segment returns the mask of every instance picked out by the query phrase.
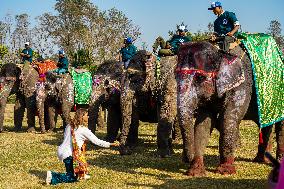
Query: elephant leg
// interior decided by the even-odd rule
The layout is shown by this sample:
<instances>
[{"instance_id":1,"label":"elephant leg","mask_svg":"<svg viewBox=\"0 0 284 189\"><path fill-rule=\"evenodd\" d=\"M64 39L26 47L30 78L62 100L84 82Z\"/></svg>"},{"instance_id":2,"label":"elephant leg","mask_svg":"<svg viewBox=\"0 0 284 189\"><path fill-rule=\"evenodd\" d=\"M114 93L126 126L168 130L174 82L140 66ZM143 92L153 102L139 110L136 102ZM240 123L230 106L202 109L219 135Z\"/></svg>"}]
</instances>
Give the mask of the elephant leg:
<instances>
[{"instance_id":1,"label":"elephant leg","mask_svg":"<svg viewBox=\"0 0 284 189\"><path fill-rule=\"evenodd\" d=\"M167 118L162 118L164 119L160 119L158 124L157 131L157 137L158 155L163 158L171 156L172 154L172 133L173 123L168 120Z\"/></svg>"},{"instance_id":2,"label":"elephant leg","mask_svg":"<svg viewBox=\"0 0 284 189\"><path fill-rule=\"evenodd\" d=\"M31 132L35 131L35 123L36 109L35 96L30 96L25 99L26 103L27 111L27 116L28 130L26 131Z\"/></svg>"},{"instance_id":3,"label":"elephant leg","mask_svg":"<svg viewBox=\"0 0 284 189\"><path fill-rule=\"evenodd\" d=\"M138 111L136 106L134 107L133 108L132 116L131 120L131 124L129 129L129 133L127 137L127 143L126 141L127 146L133 147L137 144L138 140L138 136L139 120L139 116Z\"/></svg>"},{"instance_id":4,"label":"elephant leg","mask_svg":"<svg viewBox=\"0 0 284 189\"><path fill-rule=\"evenodd\" d=\"M107 134L105 138L106 141L110 142L114 142L116 140L118 133L118 132L121 127L121 114L120 109L117 109L113 107L109 107L111 108L108 108L108 112L107 127Z\"/></svg>"},{"instance_id":5,"label":"elephant leg","mask_svg":"<svg viewBox=\"0 0 284 189\"><path fill-rule=\"evenodd\" d=\"M99 128L103 128L105 124L104 119L104 113L105 113L107 112L103 112L102 107L99 108L97 123L98 127Z\"/></svg>"},{"instance_id":6,"label":"elephant leg","mask_svg":"<svg viewBox=\"0 0 284 189\"><path fill-rule=\"evenodd\" d=\"M88 113L89 117L88 122L88 128L94 133L96 132L98 120L99 112L102 99L101 97L96 100L97 101L91 102L91 104L89 106Z\"/></svg>"},{"instance_id":7,"label":"elephant leg","mask_svg":"<svg viewBox=\"0 0 284 189\"><path fill-rule=\"evenodd\" d=\"M44 119L43 117L44 123L44 128L40 128L43 130L44 129L45 130L49 130L50 129L50 125L49 118L50 120L49 116L50 116L48 112L48 108L46 104L44 107Z\"/></svg>"},{"instance_id":8,"label":"elephant leg","mask_svg":"<svg viewBox=\"0 0 284 189\"><path fill-rule=\"evenodd\" d=\"M8 96L9 96L10 90L6 90L2 89L2 91L0 91L1 96L0 99L0 134L3 130L4 116L7 100Z\"/></svg>"},{"instance_id":9,"label":"elephant leg","mask_svg":"<svg viewBox=\"0 0 284 189\"><path fill-rule=\"evenodd\" d=\"M19 94L17 94L16 99L16 100L14 108L14 127L15 131L21 131L22 129L22 124L25 111L25 100L23 95Z\"/></svg>"},{"instance_id":10,"label":"elephant leg","mask_svg":"<svg viewBox=\"0 0 284 189\"><path fill-rule=\"evenodd\" d=\"M58 114L56 112L56 106L54 104L50 104L48 107L49 122L50 126L49 130L47 131L54 131L54 130L56 126L56 117L58 117L54 115Z\"/></svg>"},{"instance_id":11,"label":"elephant leg","mask_svg":"<svg viewBox=\"0 0 284 189\"><path fill-rule=\"evenodd\" d=\"M203 110L201 111L200 111L196 120L195 126L194 129L194 140L195 138L194 150L195 154L193 159L190 165L189 169L186 174L189 176L205 176L205 168L203 158L204 158L204 154L210 135L210 131L212 124L212 117L210 114L204 113L205 111Z\"/></svg>"},{"instance_id":12,"label":"elephant leg","mask_svg":"<svg viewBox=\"0 0 284 189\"><path fill-rule=\"evenodd\" d=\"M71 109L73 105L71 105L67 103L64 103L63 101L62 108L62 119L64 124L70 124L71 120L70 114L71 110Z\"/></svg>"},{"instance_id":13,"label":"elephant leg","mask_svg":"<svg viewBox=\"0 0 284 189\"><path fill-rule=\"evenodd\" d=\"M262 141L259 141L258 147L258 151L256 156L253 161L253 162L262 163L269 163L269 161L266 157L265 159L265 153L266 151L270 152L272 148L272 131L273 125L269 126L268 126L261 129L262 139Z\"/></svg>"},{"instance_id":14,"label":"elephant leg","mask_svg":"<svg viewBox=\"0 0 284 189\"><path fill-rule=\"evenodd\" d=\"M284 125L284 121L280 122L279 122L275 124L276 138L277 145L276 158L281 162L284 156L284 127L283 129Z\"/></svg>"}]
</instances>

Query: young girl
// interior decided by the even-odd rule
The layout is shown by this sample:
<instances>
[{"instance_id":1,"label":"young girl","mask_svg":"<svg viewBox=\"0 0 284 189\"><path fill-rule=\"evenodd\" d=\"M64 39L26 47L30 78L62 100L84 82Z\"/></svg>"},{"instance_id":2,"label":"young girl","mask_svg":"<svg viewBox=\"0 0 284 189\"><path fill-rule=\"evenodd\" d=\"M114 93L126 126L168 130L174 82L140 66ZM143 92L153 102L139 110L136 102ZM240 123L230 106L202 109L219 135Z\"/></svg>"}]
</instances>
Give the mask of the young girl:
<instances>
[{"instance_id":1,"label":"young girl","mask_svg":"<svg viewBox=\"0 0 284 189\"><path fill-rule=\"evenodd\" d=\"M110 143L99 139L86 127L88 120L88 115L86 109L78 109L76 112L71 124L66 126L64 134L64 139L62 144L58 148L58 158L65 163L66 173L58 173L50 171L47 171L46 183L49 184L55 185L59 183L69 183L77 181L79 179L87 179L91 177L88 175L87 164L85 157L85 153L86 141L88 140L97 145L103 147L108 148L111 146L118 146L118 143Z\"/></svg>"}]
</instances>

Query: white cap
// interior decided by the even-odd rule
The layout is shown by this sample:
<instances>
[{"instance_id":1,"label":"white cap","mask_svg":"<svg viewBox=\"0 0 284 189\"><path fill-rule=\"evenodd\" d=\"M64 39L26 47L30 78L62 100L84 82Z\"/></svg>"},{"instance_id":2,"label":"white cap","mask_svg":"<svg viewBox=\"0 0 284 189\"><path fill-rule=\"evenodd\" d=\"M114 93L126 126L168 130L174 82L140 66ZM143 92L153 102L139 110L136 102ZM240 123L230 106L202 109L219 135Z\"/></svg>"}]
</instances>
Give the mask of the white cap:
<instances>
[{"instance_id":1,"label":"white cap","mask_svg":"<svg viewBox=\"0 0 284 189\"><path fill-rule=\"evenodd\" d=\"M185 25L181 25L177 28L180 30L184 31L186 28L186 26Z\"/></svg>"},{"instance_id":2,"label":"white cap","mask_svg":"<svg viewBox=\"0 0 284 189\"><path fill-rule=\"evenodd\" d=\"M24 44L29 46L30 43L28 42L24 42L26 43Z\"/></svg>"}]
</instances>

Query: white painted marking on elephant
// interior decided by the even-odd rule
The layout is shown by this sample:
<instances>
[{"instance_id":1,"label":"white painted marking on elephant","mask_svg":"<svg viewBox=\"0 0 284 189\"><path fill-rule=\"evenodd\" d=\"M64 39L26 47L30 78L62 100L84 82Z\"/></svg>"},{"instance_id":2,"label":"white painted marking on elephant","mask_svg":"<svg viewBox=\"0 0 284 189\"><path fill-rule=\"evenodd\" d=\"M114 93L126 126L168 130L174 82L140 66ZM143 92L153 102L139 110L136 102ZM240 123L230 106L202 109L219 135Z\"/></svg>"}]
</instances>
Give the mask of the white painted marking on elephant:
<instances>
[{"instance_id":1,"label":"white painted marking on elephant","mask_svg":"<svg viewBox=\"0 0 284 189\"><path fill-rule=\"evenodd\" d=\"M188 112L192 109L190 107L192 106L193 102L197 97L197 92L196 88L193 84L192 82L193 82L194 75L187 75L187 77L183 76L179 76L178 81L178 91L177 104L179 112L182 117L191 114L193 114L193 112ZM182 77L184 78L179 78Z\"/></svg>"},{"instance_id":2,"label":"white painted marking on elephant","mask_svg":"<svg viewBox=\"0 0 284 189\"><path fill-rule=\"evenodd\" d=\"M235 95L234 95L233 99L236 103L236 106L240 107L243 106L246 100L246 90L244 89L240 90L235 91Z\"/></svg>"},{"instance_id":3,"label":"white painted marking on elephant","mask_svg":"<svg viewBox=\"0 0 284 189\"><path fill-rule=\"evenodd\" d=\"M73 103L74 99L73 100L74 92L74 87L72 83L69 83L68 86L68 93L67 98L68 102L69 102Z\"/></svg>"}]
</instances>

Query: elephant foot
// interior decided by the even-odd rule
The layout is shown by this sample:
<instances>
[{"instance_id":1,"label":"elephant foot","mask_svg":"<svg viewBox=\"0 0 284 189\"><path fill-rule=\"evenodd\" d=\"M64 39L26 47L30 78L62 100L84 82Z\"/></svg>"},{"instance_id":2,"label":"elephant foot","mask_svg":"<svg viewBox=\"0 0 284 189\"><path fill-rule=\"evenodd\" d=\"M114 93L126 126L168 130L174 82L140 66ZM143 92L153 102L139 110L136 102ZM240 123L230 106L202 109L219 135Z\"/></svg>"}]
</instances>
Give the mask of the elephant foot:
<instances>
[{"instance_id":1,"label":"elephant foot","mask_svg":"<svg viewBox=\"0 0 284 189\"><path fill-rule=\"evenodd\" d=\"M28 133L35 133L35 128L33 127L29 127L27 130Z\"/></svg>"},{"instance_id":2,"label":"elephant foot","mask_svg":"<svg viewBox=\"0 0 284 189\"><path fill-rule=\"evenodd\" d=\"M167 150L163 150L159 149L157 151L157 157L160 158L168 158L172 157L172 156L174 153L172 149Z\"/></svg>"},{"instance_id":3,"label":"elephant foot","mask_svg":"<svg viewBox=\"0 0 284 189\"><path fill-rule=\"evenodd\" d=\"M263 155L261 155L257 154L257 155L253 160L253 162L258 163L268 164L271 162Z\"/></svg>"},{"instance_id":4,"label":"elephant foot","mask_svg":"<svg viewBox=\"0 0 284 189\"><path fill-rule=\"evenodd\" d=\"M190 160L186 154L187 153L182 152L182 162L186 163L187 164L191 163L190 162Z\"/></svg>"},{"instance_id":5,"label":"elephant foot","mask_svg":"<svg viewBox=\"0 0 284 189\"><path fill-rule=\"evenodd\" d=\"M234 162L234 157L227 157L229 158L224 158L224 161L221 161L220 165L217 167L216 172L217 173L224 175L229 175L236 174L236 169L234 165L233 166Z\"/></svg>"},{"instance_id":6,"label":"elephant foot","mask_svg":"<svg viewBox=\"0 0 284 189\"><path fill-rule=\"evenodd\" d=\"M132 152L131 151L129 147L124 145L121 145L119 148L120 155L131 155Z\"/></svg>"},{"instance_id":7,"label":"elephant foot","mask_svg":"<svg viewBox=\"0 0 284 189\"><path fill-rule=\"evenodd\" d=\"M197 157L195 158L194 158L190 165L189 169L188 170L185 174L188 176L197 177L201 177L206 176L205 168L204 164L203 157Z\"/></svg>"},{"instance_id":8,"label":"elephant foot","mask_svg":"<svg viewBox=\"0 0 284 189\"><path fill-rule=\"evenodd\" d=\"M50 129L46 131L48 132L46 133L53 133L57 131L54 129Z\"/></svg>"},{"instance_id":9,"label":"elephant foot","mask_svg":"<svg viewBox=\"0 0 284 189\"><path fill-rule=\"evenodd\" d=\"M46 132L46 130L41 130L41 134L45 134Z\"/></svg>"},{"instance_id":10,"label":"elephant foot","mask_svg":"<svg viewBox=\"0 0 284 189\"><path fill-rule=\"evenodd\" d=\"M16 127L12 130L15 132L21 132L22 131L22 127Z\"/></svg>"}]
</instances>

